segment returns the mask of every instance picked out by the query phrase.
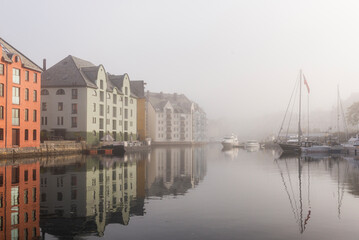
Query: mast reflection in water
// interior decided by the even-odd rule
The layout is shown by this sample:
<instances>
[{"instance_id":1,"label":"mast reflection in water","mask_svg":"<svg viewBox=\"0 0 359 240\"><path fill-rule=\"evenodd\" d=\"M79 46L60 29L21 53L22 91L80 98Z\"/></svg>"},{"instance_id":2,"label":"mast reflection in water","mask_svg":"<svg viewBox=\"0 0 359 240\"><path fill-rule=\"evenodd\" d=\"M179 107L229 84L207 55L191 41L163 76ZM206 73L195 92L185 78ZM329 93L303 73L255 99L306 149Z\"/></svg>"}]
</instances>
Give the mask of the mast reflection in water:
<instances>
[{"instance_id":1,"label":"mast reflection in water","mask_svg":"<svg viewBox=\"0 0 359 240\"><path fill-rule=\"evenodd\" d=\"M198 184L204 177L206 169L203 148L154 148L151 153L126 154L124 158L101 156L76 156L52 159L41 161L41 227L43 236L48 234L59 237L71 238L77 236L85 236L92 235L103 236L107 225L113 223L128 225L130 220L130 216L143 216L145 212L145 197L162 197L166 195L174 195L185 194L188 190Z\"/></svg>"}]
</instances>

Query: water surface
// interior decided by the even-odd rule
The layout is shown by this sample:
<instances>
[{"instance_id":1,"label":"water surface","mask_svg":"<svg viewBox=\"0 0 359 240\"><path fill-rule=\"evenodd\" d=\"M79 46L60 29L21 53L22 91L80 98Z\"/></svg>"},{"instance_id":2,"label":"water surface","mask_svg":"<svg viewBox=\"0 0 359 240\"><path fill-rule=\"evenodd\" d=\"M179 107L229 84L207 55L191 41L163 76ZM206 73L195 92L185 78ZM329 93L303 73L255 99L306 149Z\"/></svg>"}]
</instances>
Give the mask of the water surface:
<instances>
[{"instance_id":1,"label":"water surface","mask_svg":"<svg viewBox=\"0 0 359 240\"><path fill-rule=\"evenodd\" d=\"M158 147L147 153L128 155L123 158L92 156L72 156L11 162L4 162L0 170L0 186L9 186L9 190L0 193L10 201L14 200L9 207L0 208L2 232L1 239L15 239L18 235L20 240L27 236L40 236L46 239L117 239L121 238L142 239L355 239L359 232L358 226L359 220L359 161L353 158L328 156L300 158L294 157L278 158L274 150L249 151L242 149L223 151L220 145L214 144L202 147ZM22 220L25 212L29 212L30 221L26 222ZM24 201L26 188L28 190L28 204ZM28 180L24 183L25 169L29 173ZM1 174L9 176L1 184ZM34 188L40 190L35 190L35 200L31 195ZM18 195L19 202L14 201ZM31 217L34 210L35 218ZM16 214L19 220L16 224Z\"/></svg>"}]
</instances>

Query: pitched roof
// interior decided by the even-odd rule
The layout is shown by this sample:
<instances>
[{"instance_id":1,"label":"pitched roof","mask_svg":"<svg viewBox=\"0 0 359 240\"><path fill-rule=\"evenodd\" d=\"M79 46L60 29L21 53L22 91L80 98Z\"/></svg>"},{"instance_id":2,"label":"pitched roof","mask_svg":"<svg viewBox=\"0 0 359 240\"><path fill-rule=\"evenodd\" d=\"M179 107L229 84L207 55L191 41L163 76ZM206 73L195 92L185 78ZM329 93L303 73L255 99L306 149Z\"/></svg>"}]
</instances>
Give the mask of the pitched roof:
<instances>
[{"instance_id":1,"label":"pitched roof","mask_svg":"<svg viewBox=\"0 0 359 240\"><path fill-rule=\"evenodd\" d=\"M23 67L31 69L36 71L41 72L43 71L42 68L37 65L22 53L1 38L0 39L0 45L2 48L2 56L4 59L4 60L8 62L12 62L12 60L11 60L13 55L16 54L20 57Z\"/></svg>"},{"instance_id":2,"label":"pitched roof","mask_svg":"<svg viewBox=\"0 0 359 240\"><path fill-rule=\"evenodd\" d=\"M70 55L65 58L42 73L42 87L74 87L72 86L81 87L86 87L97 88L96 82L97 76L98 71L100 66L96 66L90 62L81 59Z\"/></svg>"},{"instance_id":3,"label":"pitched roof","mask_svg":"<svg viewBox=\"0 0 359 240\"><path fill-rule=\"evenodd\" d=\"M180 94L174 93L175 94L159 93L155 93L147 92L146 95L147 98L154 108L163 111L163 109L167 102L170 102L174 109L174 112L179 113L190 113L191 111L192 103L184 94Z\"/></svg>"},{"instance_id":4,"label":"pitched roof","mask_svg":"<svg viewBox=\"0 0 359 240\"><path fill-rule=\"evenodd\" d=\"M132 81L130 82L131 86L131 92L132 92L137 96L140 98L144 98L145 96L145 85L144 81L140 80L136 81Z\"/></svg>"}]
</instances>

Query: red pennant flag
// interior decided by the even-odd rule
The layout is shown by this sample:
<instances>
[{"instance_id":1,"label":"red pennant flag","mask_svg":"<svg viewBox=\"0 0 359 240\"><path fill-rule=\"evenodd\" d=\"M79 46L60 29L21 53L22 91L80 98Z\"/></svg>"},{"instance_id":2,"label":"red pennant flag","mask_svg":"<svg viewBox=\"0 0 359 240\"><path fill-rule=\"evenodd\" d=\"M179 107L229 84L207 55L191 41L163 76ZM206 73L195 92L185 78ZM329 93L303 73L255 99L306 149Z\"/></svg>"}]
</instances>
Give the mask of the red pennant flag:
<instances>
[{"instance_id":1,"label":"red pennant flag","mask_svg":"<svg viewBox=\"0 0 359 240\"><path fill-rule=\"evenodd\" d=\"M304 80L304 84L305 84L307 88L308 94L310 93L310 89L307 81L306 80L306 79L303 73Z\"/></svg>"}]
</instances>

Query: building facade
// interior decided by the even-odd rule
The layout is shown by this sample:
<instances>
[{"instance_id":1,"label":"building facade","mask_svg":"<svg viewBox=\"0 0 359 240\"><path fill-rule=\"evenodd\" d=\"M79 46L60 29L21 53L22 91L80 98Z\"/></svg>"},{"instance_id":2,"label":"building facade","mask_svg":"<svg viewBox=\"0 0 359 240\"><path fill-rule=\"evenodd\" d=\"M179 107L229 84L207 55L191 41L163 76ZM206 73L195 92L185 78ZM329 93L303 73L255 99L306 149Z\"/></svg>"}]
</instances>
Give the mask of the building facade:
<instances>
[{"instance_id":1,"label":"building facade","mask_svg":"<svg viewBox=\"0 0 359 240\"><path fill-rule=\"evenodd\" d=\"M138 139L141 141L145 141L148 136L147 137L146 118L146 104L145 89L145 85L144 81L131 81L131 90L137 97L137 127Z\"/></svg>"},{"instance_id":2,"label":"building facade","mask_svg":"<svg viewBox=\"0 0 359 240\"><path fill-rule=\"evenodd\" d=\"M112 75L107 73L103 65L96 66L89 62L70 55L47 70L43 72L43 78L41 94L41 132L43 140L52 138L85 140L89 145L96 145L105 137L109 135L116 141L128 141L137 139L137 98L131 91L130 79L128 74L120 75Z\"/></svg>"},{"instance_id":3,"label":"building facade","mask_svg":"<svg viewBox=\"0 0 359 240\"><path fill-rule=\"evenodd\" d=\"M146 108L147 118L147 126L148 136L156 143L186 143L203 142L202 138L204 138L206 128L204 127L206 120L205 113L196 104L191 101L183 94L175 94L155 93L147 92L146 95L147 104Z\"/></svg>"},{"instance_id":4,"label":"building facade","mask_svg":"<svg viewBox=\"0 0 359 240\"><path fill-rule=\"evenodd\" d=\"M40 144L40 103L41 76L42 69L20 52L4 40L0 38L0 126L0 148L23 147L38 147Z\"/></svg>"}]
</instances>

